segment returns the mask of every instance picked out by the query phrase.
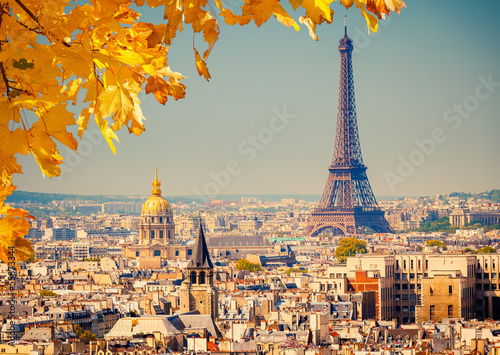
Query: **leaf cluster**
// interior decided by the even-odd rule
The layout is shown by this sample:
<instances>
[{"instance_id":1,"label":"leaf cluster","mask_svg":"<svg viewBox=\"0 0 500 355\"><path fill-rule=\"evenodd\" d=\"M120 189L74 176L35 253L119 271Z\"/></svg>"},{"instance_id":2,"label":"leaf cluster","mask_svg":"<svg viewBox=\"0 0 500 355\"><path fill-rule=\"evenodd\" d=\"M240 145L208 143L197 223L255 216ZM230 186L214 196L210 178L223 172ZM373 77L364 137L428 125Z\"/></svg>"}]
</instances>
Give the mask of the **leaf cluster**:
<instances>
[{"instance_id":1,"label":"leaf cluster","mask_svg":"<svg viewBox=\"0 0 500 355\"><path fill-rule=\"evenodd\" d=\"M260 265L255 263L252 263L245 259L240 259L235 263L235 267L239 270L246 270L252 272L258 271L262 271L262 269Z\"/></svg>"},{"instance_id":2,"label":"leaf cluster","mask_svg":"<svg viewBox=\"0 0 500 355\"><path fill-rule=\"evenodd\" d=\"M366 253L367 251L366 247L367 245L366 241L361 240L354 237L348 237L340 240L336 249L335 250L335 257L339 263L344 263L347 261L347 257L355 255L361 253Z\"/></svg>"},{"instance_id":3,"label":"leaf cluster","mask_svg":"<svg viewBox=\"0 0 500 355\"><path fill-rule=\"evenodd\" d=\"M445 242L438 240L428 240L425 242L427 246L432 247L439 247L443 249L443 250L447 250L447 246Z\"/></svg>"}]
</instances>

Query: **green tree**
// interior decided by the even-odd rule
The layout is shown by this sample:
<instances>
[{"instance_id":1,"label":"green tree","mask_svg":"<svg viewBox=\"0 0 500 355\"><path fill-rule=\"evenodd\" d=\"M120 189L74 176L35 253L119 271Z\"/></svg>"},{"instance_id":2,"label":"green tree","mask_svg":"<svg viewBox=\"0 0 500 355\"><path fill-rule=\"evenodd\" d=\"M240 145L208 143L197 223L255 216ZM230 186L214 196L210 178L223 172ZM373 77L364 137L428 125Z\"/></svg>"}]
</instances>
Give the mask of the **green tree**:
<instances>
[{"instance_id":1,"label":"green tree","mask_svg":"<svg viewBox=\"0 0 500 355\"><path fill-rule=\"evenodd\" d=\"M238 270L247 270L251 272L257 271L261 271L262 269L260 265L255 263L252 263L245 259L241 259L237 261L235 265Z\"/></svg>"},{"instance_id":2,"label":"green tree","mask_svg":"<svg viewBox=\"0 0 500 355\"><path fill-rule=\"evenodd\" d=\"M492 247L488 246L486 246L482 248L477 250L478 255L479 254L484 253L496 253L496 249Z\"/></svg>"},{"instance_id":3,"label":"green tree","mask_svg":"<svg viewBox=\"0 0 500 355\"><path fill-rule=\"evenodd\" d=\"M86 329L80 337L82 340L83 338L86 344L87 342L87 344L91 341L93 341L97 339L96 335L90 331Z\"/></svg>"},{"instance_id":4,"label":"green tree","mask_svg":"<svg viewBox=\"0 0 500 355\"><path fill-rule=\"evenodd\" d=\"M58 295L51 290L48 290L42 289L40 293L40 296L43 297L54 297Z\"/></svg>"},{"instance_id":5,"label":"green tree","mask_svg":"<svg viewBox=\"0 0 500 355\"><path fill-rule=\"evenodd\" d=\"M358 239L354 237L347 237L349 238L344 238L340 240L338 246L335 250L335 257L339 263L345 263L348 256L353 256L359 253L366 253L367 251L366 247L367 243L365 241Z\"/></svg>"},{"instance_id":6,"label":"green tree","mask_svg":"<svg viewBox=\"0 0 500 355\"><path fill-rule=\"evenodd\" d=\"M434 246L442 248L445 250L447 250L447 245L443 241L435 240L427 240L426 243L427 246L432 247Z\"/></svg>"}]
</instances>

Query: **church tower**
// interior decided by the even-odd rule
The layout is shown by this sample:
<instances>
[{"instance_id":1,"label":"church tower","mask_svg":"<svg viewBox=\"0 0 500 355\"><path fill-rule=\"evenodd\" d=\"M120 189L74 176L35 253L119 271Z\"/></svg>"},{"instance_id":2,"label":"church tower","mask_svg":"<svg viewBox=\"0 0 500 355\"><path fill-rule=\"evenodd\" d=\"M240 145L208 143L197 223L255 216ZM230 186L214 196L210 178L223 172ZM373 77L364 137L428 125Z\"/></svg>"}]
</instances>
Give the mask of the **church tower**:
<instances>
[{"instance_id":1,"label":"church tower","mask_svg":"<svg viewBox=\"0 0 500 355\"><path fill-rule=\"evenodd\" d=\"M187 279L182 283L180 292L181 308L181 313L185 313L198 310L200 314L210 314L214 320L218 315L218 290L213 286L214 274L214 268L210 258L201 222L200 219L198 234L192 256L187 267Z\"/></svg>"},{"instance_id":2,"label":"church tower","mask_svg":"<svg viewBox=\"0 0 500 355\"><path fill-rule=\"evenodd\" d=\"M144 204L142 208L139 229L139 244L143 245L162 244L164 245L169 244L175 239L175 224L174 224L172 208L166 199L161 196L161 183L158 179L157 171L155 167L155 178L152 183L152 195Z\"/></svg>"}]
</instances>

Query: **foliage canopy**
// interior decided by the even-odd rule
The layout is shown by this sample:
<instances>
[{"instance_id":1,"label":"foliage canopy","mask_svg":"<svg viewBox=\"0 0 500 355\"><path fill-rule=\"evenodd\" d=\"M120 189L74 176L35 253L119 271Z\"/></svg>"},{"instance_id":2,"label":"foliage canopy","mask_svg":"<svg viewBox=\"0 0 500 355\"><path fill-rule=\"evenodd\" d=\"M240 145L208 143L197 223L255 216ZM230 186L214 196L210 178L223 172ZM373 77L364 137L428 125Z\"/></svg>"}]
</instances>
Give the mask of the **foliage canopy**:
<instances>
[{"instance_id":1,"label":"foliage canopy","mask_svg":"<svg viewBox=\"0 0 500 355\"><path fill-rule=\"evenodd\" d=\"M353 256L360 253L367 253L366 245L367 245L366 241L361 240L354 237L348 237L340 240L336 249L335 250L335 257L339 263L345 263L348 256Z\"/></svg>"},{"instance_id":2,"label":"foliage canopy","mask_svg":"<svg viewBox=\"0 0 500 355\"><path fill-rule=\"evenodd\" d=\"M262 269L260 265L255 263L252 263L245 259L241 259L237 261L235 265L238 270L246 270L252 272L257 271L261 271Z\"/></svg>"}]
</instances>

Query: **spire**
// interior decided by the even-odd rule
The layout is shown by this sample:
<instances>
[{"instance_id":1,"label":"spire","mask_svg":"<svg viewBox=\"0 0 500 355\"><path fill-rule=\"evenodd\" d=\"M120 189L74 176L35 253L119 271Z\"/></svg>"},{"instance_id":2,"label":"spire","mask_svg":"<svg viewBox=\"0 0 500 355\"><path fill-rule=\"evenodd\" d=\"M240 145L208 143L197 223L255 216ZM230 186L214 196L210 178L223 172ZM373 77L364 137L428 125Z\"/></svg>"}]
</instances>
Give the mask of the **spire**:
<instances>
[{"instance_id":1,"label":"spire","mask_svg":"<svg viewBox=\"0 0 500 355\"><path fill-rule=\"evenodd\" d=\"M347 18L345 14L344 19L345 34L346 37L347 35L347 21L346 17Z\"/></svg>"},{"instance_id":2,"label":"spire","mask_svg":"<svg viewBox=\"0 0 500 355\"><path fill-rule=\"evenodd\" d=\"M187 268L214 268L210 258L205 238L202 226L201 218L199 218L199 227L197 239L195 245L192 256L188 264Z\"/></svg>"},{"instance_id":3,"label":"spire","mask_svg":"<svg viewBox=\"0 0 500 355\"><path fill-rule=\"evenodd\" d=\"M152 183L153 188L152 189L152 195L155 196L161 196L161 183L162 182L158 181L157 169L155 166L155 178L153 182Z\"/></svg>"}]
</instances>

